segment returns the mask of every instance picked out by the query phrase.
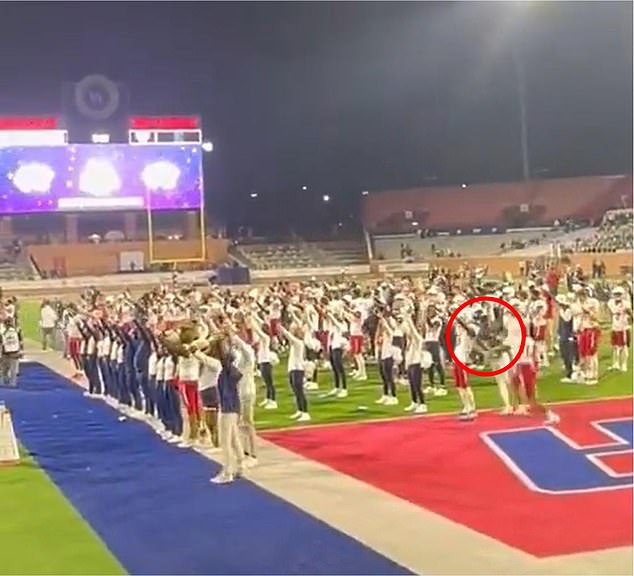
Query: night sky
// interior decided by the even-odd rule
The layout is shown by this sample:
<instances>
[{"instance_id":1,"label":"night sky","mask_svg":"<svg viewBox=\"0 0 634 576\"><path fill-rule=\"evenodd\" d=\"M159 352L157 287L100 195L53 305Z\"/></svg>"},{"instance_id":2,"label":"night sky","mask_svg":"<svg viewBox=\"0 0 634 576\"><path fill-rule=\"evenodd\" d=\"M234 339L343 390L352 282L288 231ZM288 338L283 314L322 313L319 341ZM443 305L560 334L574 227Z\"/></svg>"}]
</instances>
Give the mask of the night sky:
<instances>
[{"instance_id":1,"label":"night sky","mask_svg":"<svg viewBox=\"0 0 634 576\"><path fill-rule=\"evenodd\" d=\"M206 162L206 184L209 210L229 223L281 230L287 222L344 220L356 214L362 190L522 179L516 61L520 60L525 73L531 170L534 178L632 172L632 6L631 2L437 3L193 3L181 2L0 3L0 112L7 115L58 112L62 106L61 85L98 72L128 86L131 111L141 114L202 114L206 137L216 145ZM325 193L333 199L326 207L320 199Z\"/></svg>"}]
</instances>

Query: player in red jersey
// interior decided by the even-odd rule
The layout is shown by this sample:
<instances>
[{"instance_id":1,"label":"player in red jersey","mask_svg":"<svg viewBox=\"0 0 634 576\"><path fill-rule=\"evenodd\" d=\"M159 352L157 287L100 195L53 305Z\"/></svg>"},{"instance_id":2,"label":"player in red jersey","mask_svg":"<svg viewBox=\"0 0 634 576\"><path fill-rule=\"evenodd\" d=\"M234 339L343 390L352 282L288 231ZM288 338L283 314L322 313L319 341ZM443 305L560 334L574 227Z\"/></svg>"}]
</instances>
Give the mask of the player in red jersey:
<instances>
[{"instance_id":1,"label":"player in red jersey","mask_svg":"<svg viewBox=\"0 0 634 576\"><path fill-rule=\"evenodd\" d=\"M611 368L613 370L627 371L629 349L631 338L630 328L632 320L632 310L629 303L625 298L625 293L622 287L616 287L612 292L612 296L608 302L608 308L612 317L612 322L611 341L613 353L613 360Z\"/></svg>"},{"instance_id":2,"label":"player in red jersey","mask_svg":"<svg viewBox=\"0 0 634 576\"><path fill-rule=\"evenodd\" d=\"M513 376L513 383L517 390L518 396L526 402L518 407L516 414L523 415L532 412L536 412L544 416L546 424L555 424L560 421L559 417L553 412L537 400L537 379L539 368L537 348L533 338L527 337L523 352L516 366Z\"/></svg>"}]
</instances>

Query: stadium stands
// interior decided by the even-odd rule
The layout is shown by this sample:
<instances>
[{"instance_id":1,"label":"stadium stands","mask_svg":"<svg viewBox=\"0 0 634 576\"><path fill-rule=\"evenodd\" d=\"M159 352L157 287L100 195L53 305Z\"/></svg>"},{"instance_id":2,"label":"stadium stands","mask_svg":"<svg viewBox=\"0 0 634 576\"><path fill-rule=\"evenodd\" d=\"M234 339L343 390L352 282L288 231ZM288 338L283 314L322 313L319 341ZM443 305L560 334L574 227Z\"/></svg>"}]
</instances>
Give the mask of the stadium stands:
<instances>
[{"instance_id":1,"label":"stadium stands","mask_svg":"<svg viewBox=\"0 0 634 576\"><path fill-rule=\"evenodd\" d=\"M276 243L242 244L232 247L237 260L256 270L292 269L310 267L345 266L368 262L367 252L363 243L354 241L340 242L308 242L299 241L291 243Z\"/></svg>"},{"instance_id":2,"label":"stadium stands","mask_svg":"<svg viewBox=\"0 0 634 576\"><path fill-rule=\"evenodd\" d=\"M632 205L632 176L599 176L592 177L544 180L525 182L473 185L465 188L455 187L420 188L391 191L368 195L364 200L363 219L365 227L373 233L410 233L414 222L421 229L441 231L469 230L475 228L496 228L500 229L536 226L551 226L556 220L563 221L567 220L597 222L608 209Z\"/></svg>"},{"instance_id":3,"label":"stadium stands","mask_svg":"<svg viewBox=\"0 0 634 576\"><path fill-rule=\"evenodd\" d=\"M385 260L401 259L401 245L406 245L412 250L411 258L414 260L436 256L448 256L493 255L507 252L513 245L522 244L547 244L560 232L539 230L528 230L498 234L461 235L453 236L436 236L424 238L419 238L416 234L392 236L374 236L374 251L377 258Z\"/></svg>"}]
</instances>

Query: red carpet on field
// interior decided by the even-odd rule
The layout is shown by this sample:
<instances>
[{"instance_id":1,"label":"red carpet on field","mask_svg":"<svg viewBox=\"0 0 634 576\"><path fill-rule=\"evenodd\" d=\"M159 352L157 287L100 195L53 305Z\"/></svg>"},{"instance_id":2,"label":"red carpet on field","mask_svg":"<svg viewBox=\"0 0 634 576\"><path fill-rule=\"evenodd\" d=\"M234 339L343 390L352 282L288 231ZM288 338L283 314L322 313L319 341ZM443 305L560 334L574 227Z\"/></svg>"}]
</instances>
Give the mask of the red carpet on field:
<instances>
[{"instance_id":1,"label":"red carpet on field","mask_svg":"<svg viewBox=\"0 0 634 576\"><path fill-rule=\"evenodd\" d=\"M283 447L489 536L538 557L562 555L631 545L633 535L632 488L560 495L531 491L484 442L480 433L541 426L541 420L529 417L503 417L493 413L483 413L475 423L458 422L454 417L438 416L384 422L350 424L265 433L265 438ZM562 421L559 430L581 445L606 442L606 437L589 423L595 420L632 417L632 399L615 400L558 406ZM603 461L618 473L632 473L632 455L602 457ZM557 466L557 462L546 462L545 466Z\"/></svg>"}]
</instances>

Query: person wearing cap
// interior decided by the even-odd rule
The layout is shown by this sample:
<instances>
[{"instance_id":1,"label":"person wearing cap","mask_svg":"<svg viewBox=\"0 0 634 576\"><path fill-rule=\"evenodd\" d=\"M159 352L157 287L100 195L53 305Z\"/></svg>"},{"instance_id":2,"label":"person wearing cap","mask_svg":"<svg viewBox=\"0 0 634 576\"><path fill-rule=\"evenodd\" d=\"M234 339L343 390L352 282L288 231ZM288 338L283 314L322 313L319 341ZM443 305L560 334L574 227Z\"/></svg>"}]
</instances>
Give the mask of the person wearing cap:
<instances>
[{"instance_id":1,"label":"person wearing cap","mask_svg":"<svg viewBox=\"0 0 634 576\"><path fill-rule=\"evenodd\" d=\"M612 319L611 341L613 357L611 370L627 371L630 340L631 337L630 328L632 320L632 310L629 304L625 298L625 290L621 287L615 287L608 302L608 306Z\"/></svg>"}]
</instances>

